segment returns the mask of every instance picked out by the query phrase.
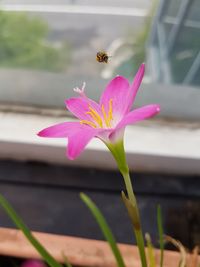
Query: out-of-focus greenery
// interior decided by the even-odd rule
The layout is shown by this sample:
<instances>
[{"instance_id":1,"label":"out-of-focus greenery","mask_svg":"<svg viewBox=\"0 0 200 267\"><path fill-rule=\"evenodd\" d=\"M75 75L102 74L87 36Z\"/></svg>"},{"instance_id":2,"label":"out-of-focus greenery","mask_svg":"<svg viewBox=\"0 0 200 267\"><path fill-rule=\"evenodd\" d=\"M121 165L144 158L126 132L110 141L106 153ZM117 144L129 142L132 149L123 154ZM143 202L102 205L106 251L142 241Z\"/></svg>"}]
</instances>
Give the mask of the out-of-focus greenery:
<instances>
[{"instance_id":1,"label":"out-of-focus greenery","mask_svg":"<svg viewBox=\"0 0 200 267\"><path fill-rule=\"evenodd\" d=\"M115 70L115 74L121 73L127 77L131 77L132 79L133 73L137 73L138 67L142 64L140 63L145 62L146 54L146 46L149 35L151 30L152 24L152 20L156 11L158 5L158 1L154 0L150 9L148 15L145 19L144 24L141 29L139 29L137 33L133 33L130 29L127 39L127 43L129 43L130 48L128 48L132 50L132 56L131 56L125 61Z\"/></svg>"},{"instance_id":2,"label":"out-of-focus greenery","mask_svg":"<svg viewBox=\"0 0 200 267\"><path fill-rule=\"evenodd\" d=\"M42 69L50 71L57 71L64 70L69 62L69 58L70 52L68 44L64 44L60 47L55 47L47 42L47 36L49 31L48 26L42 19L34 17L29 17L24 13L20 13L6 12L0 11L0 67L6 67L38 69Z\"/></svg>"}]
</instances>

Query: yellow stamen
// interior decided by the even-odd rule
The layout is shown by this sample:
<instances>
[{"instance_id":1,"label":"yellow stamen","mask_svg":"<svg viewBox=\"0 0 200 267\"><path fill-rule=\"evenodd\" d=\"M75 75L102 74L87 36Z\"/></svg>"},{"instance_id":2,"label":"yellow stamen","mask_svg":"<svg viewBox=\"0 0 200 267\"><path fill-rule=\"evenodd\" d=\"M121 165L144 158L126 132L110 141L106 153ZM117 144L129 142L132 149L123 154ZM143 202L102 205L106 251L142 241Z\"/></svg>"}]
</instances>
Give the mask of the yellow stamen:
<instances>
[{"instance_id":1,"label":"yellow stamen","mask_svg":"<svg viewBox=\"0 0 200 267\"><path fill-rule=\"evenodd\" d=\"M85 124L90 126L94 128L98 128L97 127L95 124L95 123L92 122L87 120L82 120L81 119L80 124Z\"/></svg>"},{"instance_id":2,"label":"yellow stamen","mask_svg":"<svg viewBox=\"0 0 200 267\"><path fill-rule=\"evenodd\" d=\"M85 113L91 115L91 117L95 120L93 121L97 122L101 129L102 127L103 129L103 122L101 116L96 112L98 111L95 111L90 105L89 108L90 111L89 111Z\"/></svg>"},{"instance_id":3,"label":"yellow stamen","mask_svg":"<svg viewBox=\"0 0 200 267\"><path fill-rule=\"evenodd\" d=\"M112 108L112 99L110 99L109 104L109 108L108 115L106 114L105 109L103 104L101 105L103 106L101 106L104 119L105 123L107 127L111 127L111 120L113 119Z\"/></svg>"},{"instance_id":4,"label":"yellow stamen","mask_svg":"<svg viewBox=\"0 0 200 267\"><path fill-rule=\"evenodd\" d=\"M105 111L105 110L103 103L101 109L102 107L102 111L105 123L107 127L110 127L110 122L108 118L107 119L107 115Z\"/></svg>"},{"instance_id":5,"label":"yellow stamen","mask_svg":"<svg viewBox=\"0 0 200 267\"><path fill-rule=\"evenodd\" d=\"M113 101L111 98L109 101L109 110L108 115L109 123L113 118L113 112L112 105Z\"/></svg>"},{"instance_id":6,"label":"yellow stamen","mask_svg":"<svg viewBox=\"0 0 200 267\"><path fill-rule=\"evenodd\" d=\"M99 126L101 128L103 128L103 121L105 122L106 126L107 127L111 127L111 122L113 118L113 112L112 105L113 101L111 98L109 101L109 106L108 115L107 115L103 104L102 103L101 110L102 108L103 120L102 118L95 109L93 109L90 105L89 107L89 111L88 111L84 114L87 114L91 116L94 121L94 122L87 120L82 120L81 119L80 124L85 124L90 126L94 128L97 128Z\"/></svg>"}]
</instances>

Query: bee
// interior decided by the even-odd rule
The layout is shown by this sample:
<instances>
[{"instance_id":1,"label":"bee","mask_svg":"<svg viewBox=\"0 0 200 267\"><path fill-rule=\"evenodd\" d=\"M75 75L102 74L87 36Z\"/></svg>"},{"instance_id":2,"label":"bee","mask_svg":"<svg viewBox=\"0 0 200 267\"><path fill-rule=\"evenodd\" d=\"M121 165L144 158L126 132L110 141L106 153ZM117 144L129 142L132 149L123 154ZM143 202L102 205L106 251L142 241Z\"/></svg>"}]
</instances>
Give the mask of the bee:
<instances>
[{"instance_id":1,"label":"bee","mask_svg":"<svg viewBox=\"0 0 200 267\"><path fill-rule=\"evenodd\" d=\"M108 54L104 51L100 51L98 52L97 52L96 56L96 60L100 63L108 63L108 60L110 56L108 56Z\"/></svg>"}]
</instances>

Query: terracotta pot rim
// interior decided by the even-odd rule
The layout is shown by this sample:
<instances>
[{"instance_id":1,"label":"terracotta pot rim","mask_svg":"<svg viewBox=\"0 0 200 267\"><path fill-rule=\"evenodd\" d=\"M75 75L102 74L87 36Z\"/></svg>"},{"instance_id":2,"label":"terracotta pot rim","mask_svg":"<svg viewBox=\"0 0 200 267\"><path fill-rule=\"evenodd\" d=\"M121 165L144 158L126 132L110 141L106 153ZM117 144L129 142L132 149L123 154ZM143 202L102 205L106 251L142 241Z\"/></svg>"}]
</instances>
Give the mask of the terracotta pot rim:
<instances>
[{"instance_id":1,"label":"terracotta pot rim","mask_svg":"<svg viewBox=\"0 0 200 267\"><path fill-rule=\"evenodd\" d=\"M97 267L115 267L116 263L109 246L105 241L94 240L83 238L36 232L32 232L33 234L44 246L54 257L58 261L64 263L64 258L63 254L66 256L72 265L80 266ZM40 259L41 257L24 236L22 232L19 230L7 228L0 228L0 255L11 256L28 259ZM137 267L141 266L138 253L137 247L132 245L122 244L118 244L126 265L128 267ZM165 254L164 267L177 267L180 259L179 253L172 251L167 251L166 249ZM156 258L159 263L159 250L155 249Z\"/></svg>"}]
</instances>

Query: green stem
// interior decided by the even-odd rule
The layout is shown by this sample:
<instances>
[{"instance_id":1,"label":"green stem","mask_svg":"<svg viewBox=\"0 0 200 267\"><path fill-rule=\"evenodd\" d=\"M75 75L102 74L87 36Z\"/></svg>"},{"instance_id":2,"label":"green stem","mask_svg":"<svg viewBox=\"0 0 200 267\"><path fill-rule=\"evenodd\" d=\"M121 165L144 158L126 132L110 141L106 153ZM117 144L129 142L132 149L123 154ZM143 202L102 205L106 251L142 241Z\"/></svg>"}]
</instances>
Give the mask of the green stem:
<instances>
[{"instance_id":1,"label":"green stem","mask_svg":"<svg viewBox=\"0 0 200 267\"><path fill-rule=\"evenodd\" d=\"M119 169L124 179L129 201L131 202L131 209L132 209L131 213L134 214L134 222L132 219L134 234L135 232L135 236L138 247L142 265L142 267L147 267L147 264L145 251L144 240L142 230L137 202L133 189L132 184L129 173L129 169L127 164L126 159L123 142L123 140L122 140L117 143L113 144L106 144L116 161Z\"/></svg>"},{"instance_id":2,"label":"green stem","mask_svg":"<svg viewBox=\"0 0 200 267\"><path fill-rule=\"evenodd\" d=\"M134 211L135 216L134 221L136 222L133 226L134 231L136 240L138 247L142 264L142 267L147 267L146 257L145 252L144 240L142 230L139 212L136 198L134 194L134 193L130 177L129 172L127 173L122 173L126 187L127 193L128 193L128 197L131 202L132 203L135 210Z\"/></svg>"},{"instance_id":3,"label":"green stem","mask_svg":"<svg viewBox=\"0 0 200 267\"><path fill-rule=\"evenodd\" d=\"M132 183L130 177L129 172L125 173L122 173L124 180L128 196L130 201L134 204L136 203L137 205L136 201L136 198L133 191Z\"/></svg>"}]
</instances>

